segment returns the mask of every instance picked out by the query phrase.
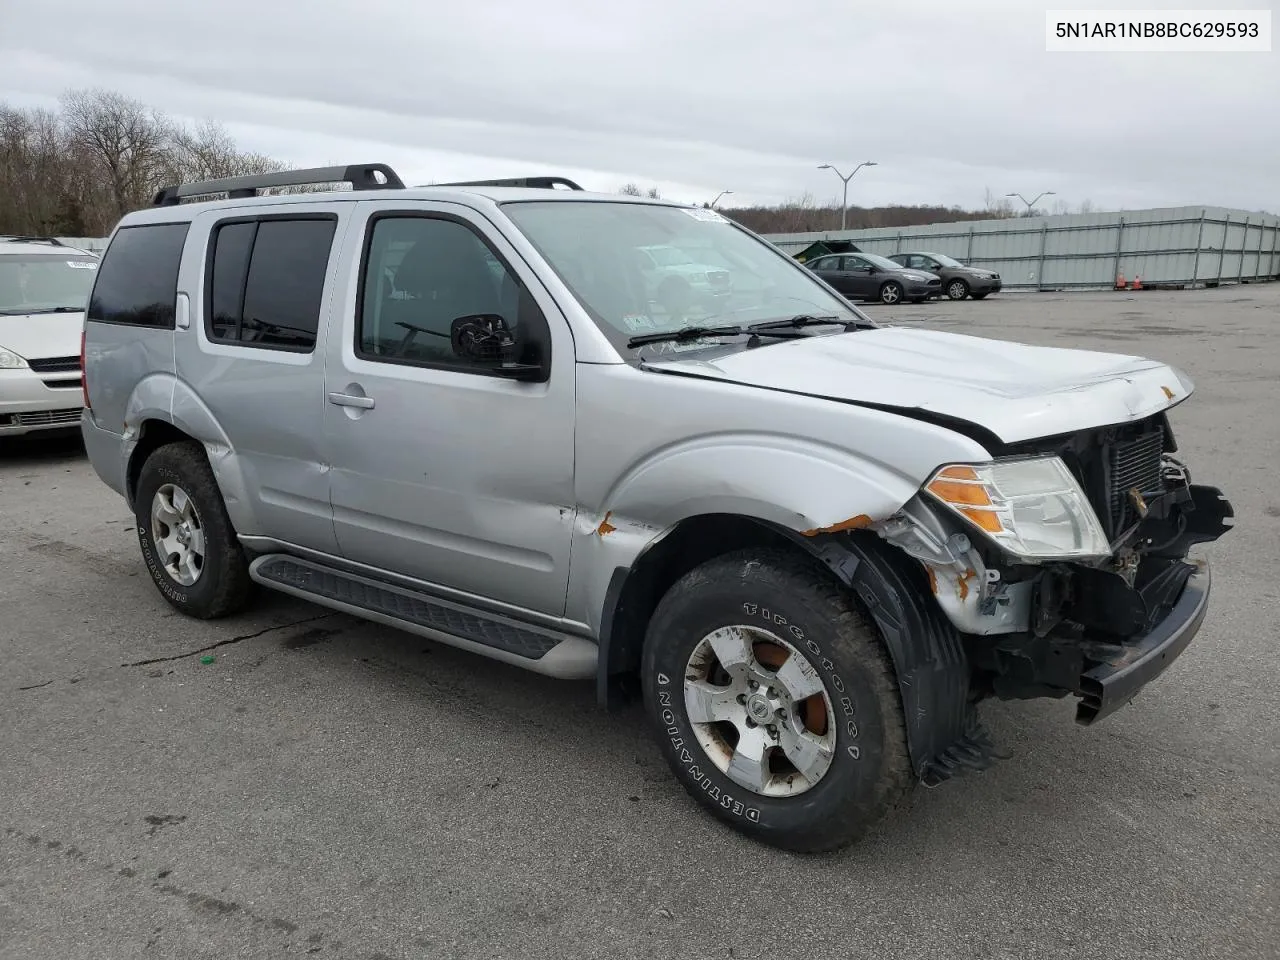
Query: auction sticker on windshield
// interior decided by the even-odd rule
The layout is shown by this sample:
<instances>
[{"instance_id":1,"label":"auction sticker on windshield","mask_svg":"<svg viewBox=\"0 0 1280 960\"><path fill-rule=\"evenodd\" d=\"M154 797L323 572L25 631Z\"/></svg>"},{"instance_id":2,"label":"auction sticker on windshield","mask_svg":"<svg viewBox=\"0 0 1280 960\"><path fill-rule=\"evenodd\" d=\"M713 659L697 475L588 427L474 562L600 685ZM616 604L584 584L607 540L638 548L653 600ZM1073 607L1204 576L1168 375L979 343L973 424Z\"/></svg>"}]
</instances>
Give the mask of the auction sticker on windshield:
<instances>
[{"instance_id":1,"label":"auction sticker on windshield","mask_svg":"<svg viewBox=\"0 0 1280 960\"><path fill-rule=\"evenodd\" d=\"M713 210L705 208L682 208L686 214L696 220L710 222L728 222L727 218Z\"/></svg>"}]
</instances>

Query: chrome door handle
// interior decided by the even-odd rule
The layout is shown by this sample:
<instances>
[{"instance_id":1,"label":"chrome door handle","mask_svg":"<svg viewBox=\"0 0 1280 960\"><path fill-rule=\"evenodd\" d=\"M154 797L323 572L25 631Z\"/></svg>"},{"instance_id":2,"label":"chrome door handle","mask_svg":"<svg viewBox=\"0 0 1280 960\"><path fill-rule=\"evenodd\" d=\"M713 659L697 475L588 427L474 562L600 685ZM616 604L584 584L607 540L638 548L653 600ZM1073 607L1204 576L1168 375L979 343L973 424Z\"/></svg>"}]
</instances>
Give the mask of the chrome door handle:
<instances>
[{"instance_id":1,"label":"chrome door handle","mask_svg":"<svg viewBox=\"0 0 1280 960\"><path fill-rule=\"evenodd\" d=\"M328 400L335 405L359 408L364 409L372 409L375 405L375 400L371 397L350 395L331 391L328 395Z\"/></svg>"}]
</instances>

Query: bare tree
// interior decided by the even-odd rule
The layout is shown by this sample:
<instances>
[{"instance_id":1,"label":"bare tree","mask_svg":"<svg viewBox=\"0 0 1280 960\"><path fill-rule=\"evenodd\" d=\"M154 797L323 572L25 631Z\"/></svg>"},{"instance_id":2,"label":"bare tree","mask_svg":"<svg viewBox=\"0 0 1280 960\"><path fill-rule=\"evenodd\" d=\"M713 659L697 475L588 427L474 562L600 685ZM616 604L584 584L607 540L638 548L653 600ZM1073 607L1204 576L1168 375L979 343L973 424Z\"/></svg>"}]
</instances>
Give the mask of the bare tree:
<instances>
[{"instance_id":1,"label":"bare tree","mask_svg":"<svg viewBox=\"0 0 1280 960\"><path fill-rule=\"evenodd\" d=\"M104 236L125 212L148 204L159 187L175 183L283 170L281 162L261 154L241 151L225 128L212 120L186 127L139 102L109 91L82 90L67 92L58 111L22 109L0 102L0 233Z\"/></svg>"},{"instance_id":2,"label":"bare tree","mask_svg":"<svg viewBox=\"0 0 1280 960\"><path fill-rule=\"evenodd\" d=\"M117 217L142 206L162 183L170 165L169 147L173 138L174 128L164 116L141 103L116 92L96 89L70 91L62 100L63 119L72 148L84 151L100 169L106 180Z\"/></svg>"},{"instance_id":3,"label":"bare tree","mask_svg":"<svg viewBox=\"0 0 1280 960\"><path fill-rule=\"evenodd\" d=\"M1095 212L1095 206L1091 200L1085 199L1079 204L1078 211L1081 214L1089 214Z\"/></svg>"},{"instance_id":4,"label":"bare tree","mask_svg":"<svg viewBox=\"0 0 1280 960\"><path fill-rule=\"evenodd\" d=\"M1015 213L1011 198L1004 196L997 196L989 187L984 190L984 210L990 219L1002 219L1014 217Z\"/></svg>"},{"instance_id":5,"label":"bare tree","mask_svg":"<svg viewBox=\"0 0 1280 960\"><path fill-rule=\"evenodd\" d=\"M661 199L661 195L659 190L656 186L652 186L644 193L648 198L657 199Z\"/></svg>"},{"instance_id":6,"label":"bare tree","mask_svg":"<svg viewBox=\"0 0 1280 960\"><path fill-rule=\"evenodd\" d=\"M618 190L619 194L630 196L641 196L642 192L639 186L633 182L624 185Z\"/></svg>"}]
</instances>

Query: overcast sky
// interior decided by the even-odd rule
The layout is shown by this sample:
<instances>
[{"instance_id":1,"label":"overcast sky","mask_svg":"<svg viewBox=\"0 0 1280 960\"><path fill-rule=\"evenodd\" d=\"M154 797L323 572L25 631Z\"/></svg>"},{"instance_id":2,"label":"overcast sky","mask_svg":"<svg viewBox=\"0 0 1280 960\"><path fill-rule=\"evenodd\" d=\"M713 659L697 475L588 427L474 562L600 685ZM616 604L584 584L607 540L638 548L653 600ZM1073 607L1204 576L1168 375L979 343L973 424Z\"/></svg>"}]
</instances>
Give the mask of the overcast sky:
<instances>
[{"instance_id":1,"label":"overcast sky","mask_svg":"<svg viewBox=\"0 0 1280 960\"><path fill-rule=\"evenodd\" d=\"M1026 2L699 0L470 0L204 0L0 0L0 98L12 104L52 106L67 88L97 86L120 90L178 117L218 119L242 145L297 165L389 161L408 183L561 172L594 189L613 191L628 181L658 186L665 196L701 202L732 189L724 204L783 201L808 192L821 202L839 196L840 181L816 165L878 161L850 183L850 203L943 203L980 208L985 193L1052 191L1074 207L1086 199L1101 209L1205 203L1280 212L1280 54L1052 54L1045 51L1044 6ZM1147 6L1250 8L1276 10L1277 0L1201 1Z\"/></svg>"}]
</instances>

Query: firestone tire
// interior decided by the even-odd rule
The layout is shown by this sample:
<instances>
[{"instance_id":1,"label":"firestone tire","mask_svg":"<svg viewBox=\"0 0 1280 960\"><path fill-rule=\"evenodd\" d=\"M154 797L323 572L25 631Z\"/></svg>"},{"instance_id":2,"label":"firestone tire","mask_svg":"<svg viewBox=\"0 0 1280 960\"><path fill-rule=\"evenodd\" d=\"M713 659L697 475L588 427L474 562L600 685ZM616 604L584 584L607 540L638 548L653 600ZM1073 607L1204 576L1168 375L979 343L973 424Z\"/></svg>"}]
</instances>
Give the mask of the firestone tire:
<instances>
[{"instance_id":1,"label":"firestone tire","mask_svg":"<svg viewBox=\"0 0 1280 960\"><path fill-rule=\"evenodd\" d=\"M665 758L686 790L711 814L743 833L769 845L803 854L837 850L854 842L905 800L916 783L909 758L903 712L894 669L875 627L847 591L822 568L806 557L778 551L744 550L709 561L680 579L661 600L648 627L642 665L644 700ZM704 744L713 725L692 723L686 695L694 655L706 647L706 638L731 627L743 628L754 638L760 630L783 639L804 661L796 667L813 683L816 676L833 718L834 742L826 771L795 796L768 796L732 778ZM770 774L766 789L784 789L787 774ZM766 768L776 766L777 749L770 756Z\"/></svg>"},{"instance_id":2,"label":"firestone tire","mask_svg":"<svg viewBox=\"0 0 1280 960\"><path fill-rule=\"evenodd\" d=\"M135 494L135 517L140 549L154 583L168 602L179 611L196 619L216 619L241 611L256 593L248 572L248 562L229 519L215 479L202 447L193 442L168 444L155 450L142 466ZM178 543L178 528L186 529L186 543ZM189 561L175 560L185 546ZM197 541L201 560L193 561Z\"/></svg>"}]
</instances>

